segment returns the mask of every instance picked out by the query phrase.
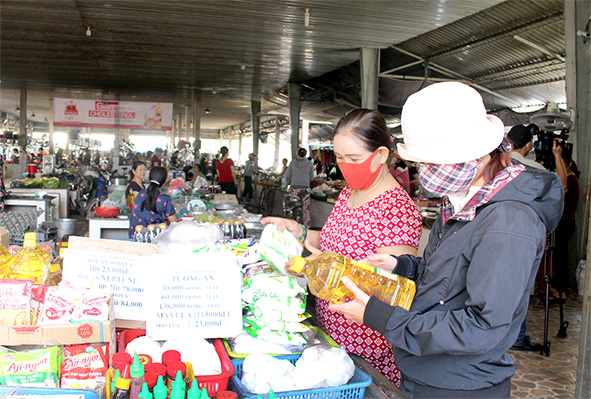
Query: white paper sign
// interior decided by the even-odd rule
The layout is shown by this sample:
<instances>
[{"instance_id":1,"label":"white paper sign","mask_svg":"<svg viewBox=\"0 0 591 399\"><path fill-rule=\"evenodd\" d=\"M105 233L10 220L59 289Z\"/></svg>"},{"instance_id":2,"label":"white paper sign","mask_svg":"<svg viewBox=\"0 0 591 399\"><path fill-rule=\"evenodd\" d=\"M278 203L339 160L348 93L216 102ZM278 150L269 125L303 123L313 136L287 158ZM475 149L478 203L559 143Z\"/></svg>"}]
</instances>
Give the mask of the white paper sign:
<instances>
[{"instance_id":1,"label":"white paper sign","mask_svg":"<svg viewBox=\"0 0 591 399\"><path fill-rule=\"evenodd\" d=\"M241 274L233 253L203 253L199 254L167 255L162 254L149 256L149 271L145 274L146 286L150 288L146 292L146 309L148 316L146 320L147 335L157 340L162 340L174 338L199 336L205 338L233 337L242 331L241 291Z\"/></svg>"},{"instance_id":2,"label":"white paper sign","mask_svg":"<svg viewBox=\"0 0 591 399\"><path fill-rule=\"evenodd\" d=\"M54 98L54 125L59 126L120 128L154 130L172 130L173 103L119 101L105 100L94 100L72 99Z\"/></svg>"},{"instance_id":3,"label":"white paper sign","mask_svg":"<svg viewBox=\"0 0 591 399\"><path fill-rule=\"evenodd\" d=\"M81 250L69 249L64 251L63 280L87 284L92 282L100 289L113 293L114 299L113 309L115 318L133 320L145 320L144 297L145 284L142 280L142 276L145 275L147 257L117 253L103 252L96 252Z\"/></svg>"}]
</instances>

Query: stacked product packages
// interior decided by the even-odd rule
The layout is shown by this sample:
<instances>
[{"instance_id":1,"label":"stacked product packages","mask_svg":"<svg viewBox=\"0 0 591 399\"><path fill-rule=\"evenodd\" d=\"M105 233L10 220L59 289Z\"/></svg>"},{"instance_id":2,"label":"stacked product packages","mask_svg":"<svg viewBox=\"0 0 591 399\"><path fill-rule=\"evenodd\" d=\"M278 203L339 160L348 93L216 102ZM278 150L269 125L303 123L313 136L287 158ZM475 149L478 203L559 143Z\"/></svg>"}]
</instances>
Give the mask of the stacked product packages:
<instances>
[{"instance_id":1,"label":"stacked product packages","mask_svg":"<svg viewBox=\"0 0 591 399\"><path fill-rule=\"evenodd\" d=\"M242 298L246 312L243 318L246 332L252 337L298 351L306 345L314 335L309 326L302 322L311 316L306 313L306 289L299 284L297 278L286 273L285 264L291 257L301 255L303 247L287 230L279 231L275 225L270 224L265 227L260 240L259 255L264 261L244 266L244 276Z\"/></svg>"}]
</instances>

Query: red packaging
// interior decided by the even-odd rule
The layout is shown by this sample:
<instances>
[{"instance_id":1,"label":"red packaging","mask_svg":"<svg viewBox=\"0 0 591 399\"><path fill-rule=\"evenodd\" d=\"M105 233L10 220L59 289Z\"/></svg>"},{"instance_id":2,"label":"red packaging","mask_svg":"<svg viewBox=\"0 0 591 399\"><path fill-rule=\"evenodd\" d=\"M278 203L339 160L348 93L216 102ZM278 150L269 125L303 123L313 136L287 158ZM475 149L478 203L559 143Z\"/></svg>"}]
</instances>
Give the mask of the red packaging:
<instances>
[{"instance_id":1,"label":"red packaging","mask_svg":"<svg viewBox=\"0 0 591 399\"><path fill-rule=\"evenodd\" d=\"M115 353L112 357L111 361L114 369L118 369L122 374L125 365L131 365L132 361L131 355L129 353L123 352L118 352L120 353Z\"/></svg>"},{"instance_id":2,"label":"red packaging","mask_svg":"<svg viewBox=\"0 0 591 399\"><path fill-rule=\"evenodd\" d=\"M72 345L64 348L64 360L61 367L61 388L93 389L94 390L99 389L106 384L106 374L108 367L108 360L105 354L105 350L104 345L97 344L87 345L84 344L80 345Z\"/></svg>"},{"instance_id":3,"label":"red packaging","mask_svg":"<svg viewBox=\"0 0 591 399\"><path fill-rule=\"evenodd\" d=\"M47 285L33 285L31 291L31 324L33 325L37 324L37 321L40 316L40 313L43 308L43 305L47 289Z\"/></svg>"}]
</instances>

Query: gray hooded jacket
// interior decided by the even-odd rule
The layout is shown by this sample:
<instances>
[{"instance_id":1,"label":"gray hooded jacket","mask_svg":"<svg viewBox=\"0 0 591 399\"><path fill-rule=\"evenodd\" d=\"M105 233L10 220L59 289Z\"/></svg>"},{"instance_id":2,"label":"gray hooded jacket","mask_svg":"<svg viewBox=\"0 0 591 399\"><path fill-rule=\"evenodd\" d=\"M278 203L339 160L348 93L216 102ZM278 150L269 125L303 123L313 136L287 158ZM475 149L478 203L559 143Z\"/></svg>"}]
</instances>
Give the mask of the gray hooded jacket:
<instances>
[{"instance_id":1,"label":"gray hooded jacket","mask_svg":"<svg viewBox=\"0 0 591 399\"><path fill-rule=\"evenodd\" d=\"M443 227L441 214L433 226L423 258L406 255L399 257L395 273L409 277L416 281L417 292L410 311L388 305L371 296L364 315L364 324L382 333L393 346L396 362L403 376L403 392L412 392L414 384L454 390L474 390L487 388L505 381L514 374L514 363L506 352L516 340L522 322L527 312L528 298L545 246L546 234L554 230L562 214L563 190L557 174L528 167L499 191L487 204L479 207L474 220L468 221L448 220Z\"/></svg>"},{"instance_id":2,"label":"gray hooded jacket","mask_svg":"<svg viewBox=\"0 0 591 399\"><path fill-rule=\"evenodd\" d=\"M314 167L312 163L308 159L302 158L295 158L290 164L288 168L285 176L286 180L291 181L291 188L296 189L304 189L310 187L310 183L314 177Z\"/></svg>"}]
</instances>

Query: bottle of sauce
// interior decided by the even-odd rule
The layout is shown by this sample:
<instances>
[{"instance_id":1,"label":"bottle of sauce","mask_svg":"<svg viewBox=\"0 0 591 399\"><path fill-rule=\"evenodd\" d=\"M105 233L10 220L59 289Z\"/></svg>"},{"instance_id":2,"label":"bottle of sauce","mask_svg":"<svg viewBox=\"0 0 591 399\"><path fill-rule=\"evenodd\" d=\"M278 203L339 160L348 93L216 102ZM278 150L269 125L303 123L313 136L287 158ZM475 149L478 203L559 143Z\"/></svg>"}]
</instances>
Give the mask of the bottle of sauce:
<instances>
[{"instance_id":1,"label":"bottle of sauce","mask_svg":"<svg viewBox=\"0 0 591 399\"><path fill-rule=\"evenodd\" d=\"M342 301L346 298L355 298L340 280L344 277L348 277L363 291L369 295L372 295L392 306L399 306L405 309L409 310L415 295L416 289L414 281L361 263L339 254L327 251L309 260L299 257L292 258L291 268L297 273L304 272L310 290L316 297L335 302Z\"/></svg>"},{"instance_id":2,"label":"bottle of sauce","mask_svg":"<svg viewBox=\"0 0 591 399\"><path fill-rule=\"evenodd\" d=\"M112 399L130 399L130 387L131 383L130 374L130 368L127 364L121 372L121 376L116 380L115 385L115 389L112 395Z\"/></svg>"},{"instance_id":3,"label":"bottle of sauce","mask_svg":"<svg viewBox=\"0 0 591 399\"><path fill-rule=\"evenodd\" d=\"M139 359L138 354L134 354L133 362L130 368L131 383L130 390L130 399L138 399L142 388L142 386L145 382L145 370Z\"/></svg>"}]
</instances>

